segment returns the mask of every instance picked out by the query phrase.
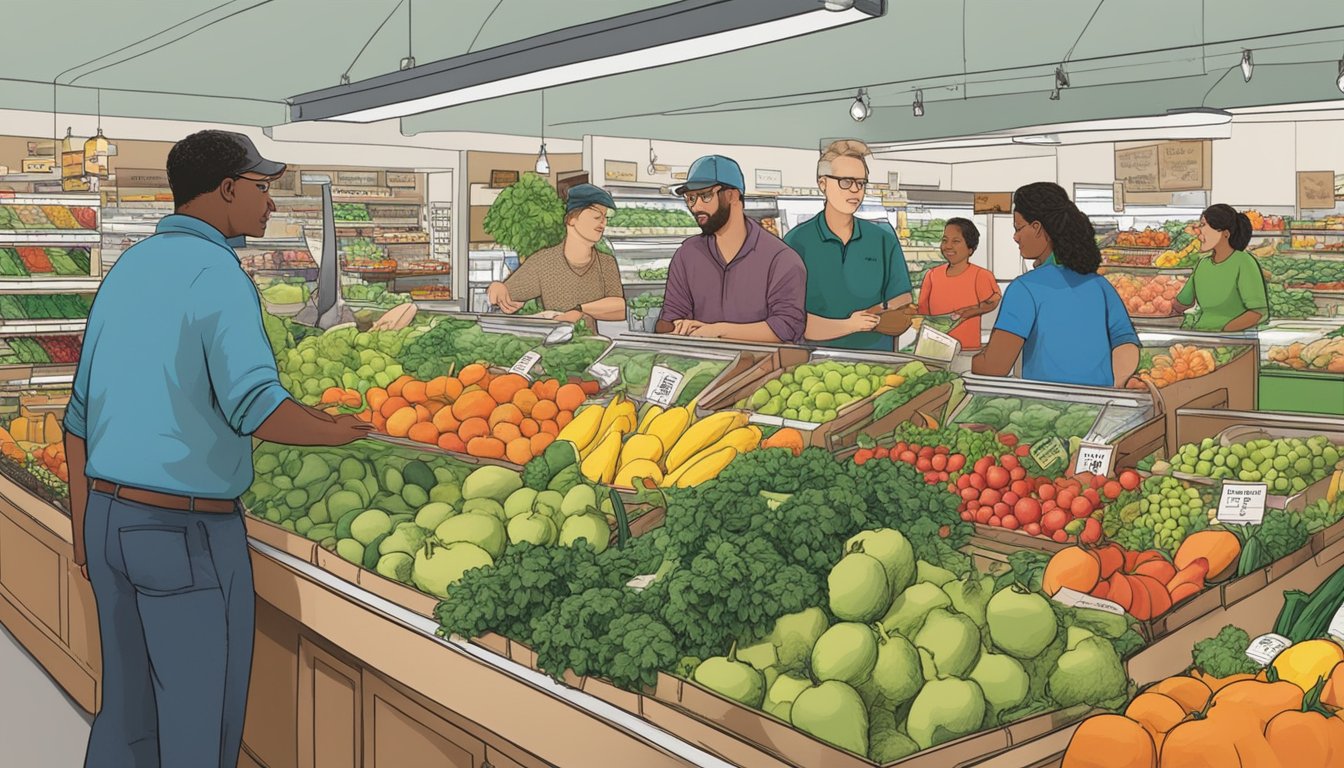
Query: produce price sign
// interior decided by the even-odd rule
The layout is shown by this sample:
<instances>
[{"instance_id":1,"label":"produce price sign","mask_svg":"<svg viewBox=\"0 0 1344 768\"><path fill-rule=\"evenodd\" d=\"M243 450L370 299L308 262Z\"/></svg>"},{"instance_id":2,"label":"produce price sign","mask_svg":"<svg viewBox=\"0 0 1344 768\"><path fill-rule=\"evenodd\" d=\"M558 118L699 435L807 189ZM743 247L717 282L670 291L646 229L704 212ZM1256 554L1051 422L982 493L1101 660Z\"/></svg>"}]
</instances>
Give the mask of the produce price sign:
<instances>
[{"instance_id":1,"label":"produce price sign","mask_svg":"<svg viewBox=\"0 0 1344 768\"><path fill-rule=\"evenodd\" d=\"M669 407L674 400L683 378L682 373L665 367L656 365L652 370L645 399L663 407Z\"/></svg>"},{"instance_id":2,"label":"produce price sign","mask_svg":"<svg viewBox=\"0 0 1344 768\"><path fill-rule=\"evenodd\" d=\"M1096 475L1107 475L1111 473L1114 457L1115 446L1084 442L1080 444L1074 468L1074 474L1090 473Z\"/></svg>"},{"instance_id":3,"label":"produce price sign","mask_svg":"<svg viewBox=\"0 0 1344 768\"><path fill-rule=\"evenodd\" d=\"M960 348L960 342L954 338L924 323L920 328L915 345L915 353L921 356L945 362L949 362L953 360Z\"/></svg>"},{"instance_id":4,"label":"produce price sign","mask_svg":"<svg viewBox=\"0 0 1344 768\"><path fill-rule=\"evenodd\" d=\"M1060 462L1066 461L1068 456L1063 442L1057 437L1051 436L1031 447L1030 456L1042 470L1048 471Z\"/></svg>"},{"instance_id":5,"label":"produce price sign","mask_svg":"<svg viewBox=\"0 0 1344 768\"><path fill-rule=\"evenodd\" d=\"M1284 650L1292 645L1292 641L1282 636L1272 633L1268 633L1253 639L1245 653L1248 658L1263 666L1268 666Z\"/></svg>"},{"instance_id":6,"label":"produce price sign","mask_svg":"<svg viewBox=\"0 0 1344 768\"><path fill-rule=\"evenodd\" d=\"M1218 521L1231 524L1259 524L1263 519L1269 487L1264 483L1228 482L1223 484L1217 512Z\"/></svg>"},{"instance_id":7,"label":"produce price sign","mask_svg":"<svg viewBox=\"0 0 1344 768\"><path fill-rule=\"evenodd\" d=\"M510 372L518 374L530 379L530 371L535 364L540 361L541 355L535 351L529 351L520 357L518 361L510 368Z\"/></svg>"},{"instance_id":8,"label":"produce price sign","mask_svg":"<svg viewBox=\"0 0 1344 768\"><path fill-rule=\"evenodd\" d=\"M1124 615L1125 611L1123 607L1112 601L1094 597L1068 588L1062 588L1052 597L1055 601L1069 607L1099 610L1117 615Z\"/></svg>"},{"instance_id":9,"label":"produce price sign","mask_svg":"<svg viewBox=\"0 0 1344 768\"><path fill-rule=\"evenodd\" d=\"M593 376L601 385L603 389L611 388L620 378L620 373L619 368L601 363L595 362L587 369L587 373Z\"/></svg>"}]
</instances>

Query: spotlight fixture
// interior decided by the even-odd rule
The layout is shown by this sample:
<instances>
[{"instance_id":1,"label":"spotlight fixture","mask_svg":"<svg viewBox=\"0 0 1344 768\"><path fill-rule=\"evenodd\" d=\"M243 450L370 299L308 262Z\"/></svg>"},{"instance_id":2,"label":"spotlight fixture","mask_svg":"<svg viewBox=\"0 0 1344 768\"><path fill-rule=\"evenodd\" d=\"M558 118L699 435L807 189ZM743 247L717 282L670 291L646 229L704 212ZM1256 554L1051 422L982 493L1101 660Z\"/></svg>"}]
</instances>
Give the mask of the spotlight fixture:
<instances>
[{"instance_id":1,"label":"spotlight fixture","mask_svg":"<svg viewBox=\"0 0 1344 768\"><path fill-rule=\"evenodd\" d=\"M912 107L913 117L924 117L925 111L922 95L922 90L918 90L917 89Z\"/></svg>"},{"instance_id":2,"label":"spotlight fixture","mask_svg":"<svg viewBox=\"0 0 1344 768\"><path fill-rule=\"evenodd\" d=\"M1338 76L1336 82L1337 89L1344 93L1344 59L1339 60Z\"/></svg>"},{"instance_id":3,"label":"spotlight fixture","mask_svg":"<svg viewBox=\"0 0 1344 768\"><path fill-rule=\"evenodd\" d=\"M1243 51L1243 53L1240 66L1243 76L1245 82L1249 82L1252 78L1254 66L1252 51L1248 49Z\"/></svg>"},{"instance_id":4,"label":"spotlight fixture","mask_svg":"<svg viewBox=\"0 0 1344 768\"><path fill-rule=\"evenodd\" d=\"M1055 78L1056 90L1061 89L1068 88L1070 84L1069 78L1067 73L1061 64L1055 71Z\"/></svg>"},{"instance_id":5,"label":"spotlight fixture","mask_svg":"<svg viewBox=\"0 0 1344 768\"><path fill-rule=\"evenodd\" d=\"M869 104L866 89L860 89L855 99L850 108L849 113L852 119L857 122L861 122L871 115L871 108Z\"/></svg>"},{"instance_id":6,"label":"spotlight fixture","mask_svg":"<svg viewBox=\"0 0 1344 768\"><path fill-rule=\"evenodd\" d=\"M416 64L414 56L408 56L400 59L399 70L401 71L405 71L409 69L414 68Z\"/></svg>"}]
</instances>

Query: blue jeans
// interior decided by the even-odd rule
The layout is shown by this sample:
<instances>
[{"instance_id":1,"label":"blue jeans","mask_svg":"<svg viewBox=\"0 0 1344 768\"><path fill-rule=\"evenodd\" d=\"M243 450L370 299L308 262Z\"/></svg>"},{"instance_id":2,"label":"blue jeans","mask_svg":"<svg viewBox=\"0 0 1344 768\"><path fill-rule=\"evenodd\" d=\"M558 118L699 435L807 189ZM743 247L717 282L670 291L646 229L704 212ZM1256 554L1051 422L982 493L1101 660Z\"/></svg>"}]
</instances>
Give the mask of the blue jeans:
<instances>
[{"instance_id":1,"label":"blue jeans","mask_svg":"<svg viewBox=\"0 0 1344 768\"><path fill-rule=\"evenodd\" d=\"M237 768L241 744L253 647L255 593L242 514L188 513L148 506L90 492L85 522L88 571L97 607L102 653L102 706L93 723L85 761L85 768Z\"/></svg>"}]
</instances>

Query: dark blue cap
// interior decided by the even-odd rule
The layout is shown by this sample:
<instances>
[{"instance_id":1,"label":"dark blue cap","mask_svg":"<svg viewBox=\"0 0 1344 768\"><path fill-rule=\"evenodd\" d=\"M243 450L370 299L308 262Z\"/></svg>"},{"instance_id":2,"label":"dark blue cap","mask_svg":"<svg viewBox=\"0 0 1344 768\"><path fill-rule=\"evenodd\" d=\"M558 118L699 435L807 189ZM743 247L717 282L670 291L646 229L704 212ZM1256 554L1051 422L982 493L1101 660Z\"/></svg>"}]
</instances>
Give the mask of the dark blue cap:
<instances>
[{"instance_id":1,"label":"dark blue cap","mask_svg":"<svg viewBox=\"0 0 1344 768\"><path fill-rule=\"evenodd\" d=\"M594 205L601 205L613 210L617 208L611 195L601 188L591 184L579 184L569 189L566 204L566 212L568 213Z\"/></svg>"},{"instance_id":2,"label":"dark blue cap","mask_svg":"<svg viewBox=\"0 0 1344 768\"><path fill-rule=\"evenodd\" d=\"M684 184L674 190L675 194L682 195L686 192L705 189L718 185L730 187L745 193L745 181L743 173L738 163L728 157L717 155L712 155L699 158L694 162L689 171L687 179Z\"/></svg>"}]
</instances>

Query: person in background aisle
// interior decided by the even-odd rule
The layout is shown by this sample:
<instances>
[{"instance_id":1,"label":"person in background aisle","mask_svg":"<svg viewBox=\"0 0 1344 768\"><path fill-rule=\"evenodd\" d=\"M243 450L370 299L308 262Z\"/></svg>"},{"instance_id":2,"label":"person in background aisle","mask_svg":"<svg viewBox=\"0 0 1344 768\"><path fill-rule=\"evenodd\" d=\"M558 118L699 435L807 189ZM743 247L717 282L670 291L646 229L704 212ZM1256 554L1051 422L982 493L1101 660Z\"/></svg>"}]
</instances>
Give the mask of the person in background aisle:
<instances>
[{"instance_id":1,"label":"person in background aisle","mask_svg":"<svg viewBox=\"0 0 1344 768\"><path fill-rule=\"evenodd\" d=\"M86 768L138 766L238 766L253 648L255 598L247 540L238 497L253 483L252 437L293 445L343 445L365 436L372 427L352 416L332 416L296 403L281 385L263 323L258 292L233 250L245 236L262 237L274 207L268 189L286 166L262 158L248 136L220 131L202 131L184 138L170 150L166 166L176 211L160 220L155 234L125 252L103 281L91 309L65 421L75 563L91 583L97 608L102 660L102 706L92 725L85 761Z\"/></svg>"},{"instance_id":2,"label":"person in background aisle","mask_svg":"<svg viewBox=\"0 0 1344 768\"><path fill-rule=\"evenodd\" d=\"M840 140L825 148L818 163L818 186L826 198L823 212L788 231L784 241L800 255L807 270L806 302L807 318L805 338L820 345L856 349L894 351L894 338L875 331L880 311L911 304L911 285L908 270L898 238L892 229L856 217L868 185L867 146L858 141Z\"/></svg>"},{"instance_id":3,"label":"person in background aisle","mask_svg":"<svg viewBox=\"0 0 1344 768\"><path fill-rule=\"evenodd\" d=\"M704 233L686 240L677 250L671 262L657 332L763 343L797 343L802 339L806 320L804 305L807 272L799 255L744 214L745 181L738 163L724 156L708 156L698 159L690 169L686 183L677 189Z\"/></svg>"},{"instance_id":4,"label":"person in background aisle","mask_svg":"<svg viewBox=\"0 0 1344 768\"><path fill-rule=\"evenodd\" d=\"M1198 312L1193 328L1200 331L1233 332L1250 329L1269 317L1267 290L1264 277L1257 259L1245 250L1253 236L1250 218L1225 204L1215 204L1204 211L1197 226L1201 252L1211 255L1200 259L1174 302L1174 309L1183 312L1198 303Z\"/></svg>"},{"instance_id":5,"label":"person in background aisle","mask_svg":"<svg viewBox=\"0 0 1344 768\"><path fill-rule=\"evenodd\" d=\"M488 301L508 314L517 313L530 299L539 299L546 316L565 322L575 322L585 315L597 320L620 321L625 319L626 307L619 269L614 256L597 251L596 246L604 234L609 213L617 208L612 198L605 190L590 184L580 184L571 189L566 200L565 237L561 244L541 250L530 257L504 281L491 283L487 291Z\"/></svg>"},{"instance_id":6,"label":"person in background aisle","mask_svg":"<svg viewBox=\"0 0 1344 768\"><path fill-rule=\"evenodd\" d=\"M969 262L979 244L980 234L974 223L964 218L952 218L947 221L941 243L941 252L948 263L931 269L925 277L921 287L917 310L919 315L951 315L960 322L948 334L958 340L963 351L979 350L981 346L981 316L991 311L999 304L1001 297L996 280L990 271Z\"/></svg>"},{"instance_id":7,"label":"person in background aisle","mask_svg":"<svg viewBox=\"0 0 1344 768\"><path fill-rule=\"evenodd\" d=\"M1115 288L1096 272L1101 259L1093 226L1059 185L1043 181L1019 188L1014 195L1014 236L1024 260L1038 260L1041 265L1014 280L1006 289L989 343L972 361L972 372L979 375L1008 376L1021 353L1024 379L1101 387L1124 387L1138 366L1140 346L1130 318Z\"/></svg>"}]
</instances>

